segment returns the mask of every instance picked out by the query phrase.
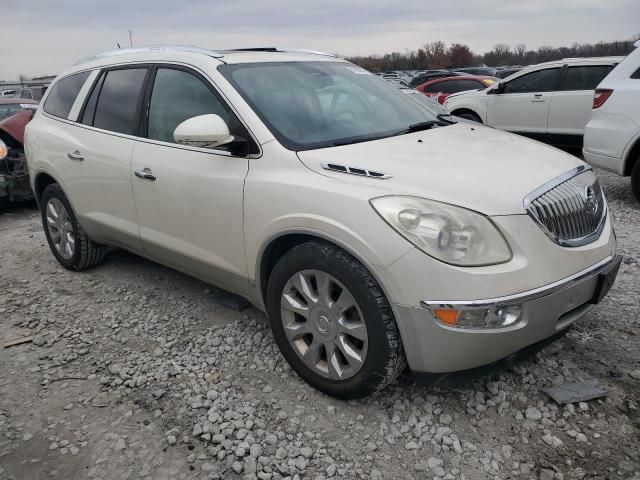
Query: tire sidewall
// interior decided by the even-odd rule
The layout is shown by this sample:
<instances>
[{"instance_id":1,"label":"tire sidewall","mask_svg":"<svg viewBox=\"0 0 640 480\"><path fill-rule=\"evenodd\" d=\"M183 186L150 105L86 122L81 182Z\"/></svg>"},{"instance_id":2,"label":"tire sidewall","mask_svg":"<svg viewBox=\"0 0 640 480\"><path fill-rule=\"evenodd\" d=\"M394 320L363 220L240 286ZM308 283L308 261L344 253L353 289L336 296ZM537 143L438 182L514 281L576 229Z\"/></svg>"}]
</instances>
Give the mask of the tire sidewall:
<instances>
[{"instance_id":1,"label":"tire sidewall","mask_svg":"<svg viewBox=\"0 0 640 480\"><path fill-rule=\"evenodd\" d=\"M352 268L347 268L344 262L327 252L335 249L314 248L311 244L304 244L285 254L272 271L267 288L267 306L268 316L275 339L283 355L295 371L306 381L314 387L338 398L355 398L368 395L377 389L385 377L386 366L393 353L389 344L385 326L384 309L391 310L385 298L373 295L371 287L366 285L361 275ZM316 269L330 274L343 284L353 296L359 307L367 328L368 338L367 356L363 365L359 372L346 380L333 380L322 377L306 366L291 346L284 331L281 312L281 295L288 280L296 273L306 269Z\"/></svg>"},{"instance_id":2,"label":"tire sidewall","mask_svg":"<svg viewBox=\"0 0 640 480\"><path fill-rule=\"evenodd\" d=\"M41 216L44 232L51 251L59 263L66 268L72 270L77 270L79 264L81 259L81 250L80 246L81 240L79 234L79 228L76 217L66 196L58 184L51 184L45 188L40 200L41 210ZM59 254L52 241L47 223L46 214L48 201L53 198L59 200L67 210L72 226L75 243L74 253L70 259L66 259Z\"/></svg>"}]
</instances>

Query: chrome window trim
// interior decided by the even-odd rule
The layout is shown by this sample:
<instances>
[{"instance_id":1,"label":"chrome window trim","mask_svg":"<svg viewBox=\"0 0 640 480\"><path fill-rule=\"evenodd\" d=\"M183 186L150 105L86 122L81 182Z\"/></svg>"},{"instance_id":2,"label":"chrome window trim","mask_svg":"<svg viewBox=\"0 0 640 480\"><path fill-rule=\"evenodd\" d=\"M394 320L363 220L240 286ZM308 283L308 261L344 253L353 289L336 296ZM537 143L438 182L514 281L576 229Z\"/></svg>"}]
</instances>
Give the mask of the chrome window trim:
<instances>
[{"instance_id":1,"label":"chrome window trim","mask_svg":"<svg viewBox=\"0 0 640 480\"><path fill-rule=\"evenodd\" d=\"M601 218L595 230L591 233L582 237L571 239L562 239L557 235L547 229L547 228L535 215L531 213L531 208L534 201L552 189L578 175L594 169L587 165L580 165L547 182L524 197L523 205L528 215L539 227L545 234L549 238L555 243L564 247L576 247L588 244L600 237L608 217L608 205L603 193L602 198L604 204Z\"/></svg>"},{"instance_id":2,"label":"chrome window trim","mask_svg":"<svg viewBox=\"0 0 640 480\"><path fill-rule=\"evenodd\" d=\"M425 308L431 309L436 308L482 308L505 305L521 304L547 296L551 295L572 287L596 275L605 270L613 264L617 257L615 247L613 253L606 258L588 268L573 275L547 285L534 289L516 294L487 299L475 300L424 300L420 301L420 305Z\"/></svg>"}]
</instances>

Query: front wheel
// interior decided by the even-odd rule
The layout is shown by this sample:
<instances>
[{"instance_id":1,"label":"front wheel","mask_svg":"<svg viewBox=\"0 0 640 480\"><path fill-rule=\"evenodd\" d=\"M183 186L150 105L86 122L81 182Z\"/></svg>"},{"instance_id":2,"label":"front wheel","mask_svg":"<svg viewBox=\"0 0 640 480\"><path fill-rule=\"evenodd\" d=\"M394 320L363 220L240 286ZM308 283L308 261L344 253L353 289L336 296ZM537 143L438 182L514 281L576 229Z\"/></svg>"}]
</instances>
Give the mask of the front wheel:
<instances>
[{"instance_id":1,"label":"front wheel","mask_svg":"<svg viewBox=\"0 0 640 480\"><path fill-rule=\"evenodd\" d=\"M312 386L332 396L344 399L364 397L385 387L401 373L406 363L399 333L391 308L379 285L366 268L348 253L332 245L317 241L311 241L295 247L279 260L271 274L267 289L267 310L275 339L283 355L295 371Z\"/></svg>"}]
</instances>

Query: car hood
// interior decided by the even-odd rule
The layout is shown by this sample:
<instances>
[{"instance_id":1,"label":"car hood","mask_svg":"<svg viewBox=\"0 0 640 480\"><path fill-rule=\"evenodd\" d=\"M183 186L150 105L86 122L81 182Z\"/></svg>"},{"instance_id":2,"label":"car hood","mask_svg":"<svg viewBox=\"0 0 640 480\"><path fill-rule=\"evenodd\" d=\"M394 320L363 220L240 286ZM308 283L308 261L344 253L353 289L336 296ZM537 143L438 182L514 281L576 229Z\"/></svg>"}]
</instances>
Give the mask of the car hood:
<instances>
[{"instance_id":1,"label":"car hood","mask_svg":"<svg viewBox=\"0 0 640 480\"><path fill-rule=\"evenodd\" d=\"M584 163L571 155L533 140L475 124L458 124L421 132L343 146L298 152L299 159L310 169L320 174L351 183L362 182L381 191L380 195L412 195L457 205L490 215L526 214L523 203L524 197L550 180ZM327 170L326 163L378 172L389 176L389 178L374 178Z\"/></svg>"}]
</instances>

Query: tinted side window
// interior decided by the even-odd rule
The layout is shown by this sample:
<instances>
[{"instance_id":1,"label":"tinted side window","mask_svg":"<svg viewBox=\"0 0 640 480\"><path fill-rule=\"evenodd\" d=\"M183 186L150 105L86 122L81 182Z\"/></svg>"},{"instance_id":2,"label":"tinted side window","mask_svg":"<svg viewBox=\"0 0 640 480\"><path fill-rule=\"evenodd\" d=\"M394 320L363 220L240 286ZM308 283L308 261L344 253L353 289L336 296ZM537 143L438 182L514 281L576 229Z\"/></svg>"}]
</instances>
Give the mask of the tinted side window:
<instances>
[{"instance_id":1,"label":"tinted side window","mask_svg":"<svg viewBox=\"0 0 640 480\"><path fill-rule=\"evenodd\" d=\"M558 68L554 68L550 69L540 70L519 77L506 83L503 93L528 93L554 91L557 87L560 69Z\"/></svg>"},{"instance_id":2,"label":"tinted side window","mask_svg":"<svg viewBox=\"0 0 640 480\"><path fill-rule=\"evenodd\" d=\"M454 93L458 90L456 88L457 84L457 80L451 80L449 81L445 81L434 84L429 86L430 89L425 88L425 92L438 93Z\"/></svg>"},{"instance_id":3,"label":"tinted side window","mask_svg":"<svg viewBox=\"0 0 640 480\"><path fill-rule=\"evenodd\" d=\"M212 114L218 115L228 124L231 134L238 134L239 123L226 104L221 101L215 93L196 76L184 71L166 68L159 68L156 74L150 101L148 121L148 138L168 142L174 143L173 133L176 127L185 120L199 115Z\"/></svg>"},{"instance_id":4,"label":"tinted side window","mask_svg":"<svg viewBox=\"0 0 640 480\"><path fill-rule=\"evenodd\" d=\"M80 122L86 125L93 125L95 115L95 111L98 99L103 82L106 74L103 72L95 83L92 91L85 105Z\"/></svg>"},{"instance_id":5,"label":"tinted side window","mask_svg":"<svg viewBox=\"0 0 640 480\"><path fill-rule=\"evenodd\" d=\"M459 80L458 82L458 86L457 91L475 90L477 89L484 88L484 84L481 83L474 80Z\"/></svg>"},{"instance_id":6,"label":"tinted side window","mask_svg":"<svg viewBox=\"0 0 640 480\"><path fill-rule=\"evenodd\" d=\"M135 134L138 126L134 125L139 98L147 71L147 68L127 68L129 69L111 70L106 73L96 106L93 126L107 130L125 134Z\"/></svg>"},{"instance_id":7,"label":"tinted side window","mask_svg":"<svg viewBox=\"0 0 640 480\"><path fill-rule=\"evenodd\" d=\"M640 79L640 68L637 69L639 70L637 70L632 74L630 78L633 79Z\"/></svg>"},{"instance_id":8,"label":"tinted side window","mask_svg":"<svg viewBox=\"0 0 640 480\"><path fill-rule=\"evenodd\" d=\"M594 90L602 80L611 70L613 66L607 65L603 65L599 66L584 66L568 67L566 74L561 90L567 91L576 90Z\"/></svg>"},{"instance_id":9,"label":"tinted side window","mask_svg":"<svg viewBox=\"0 0 640 480\"><path fill-rule=\"evenodd\" d=\"M436 82L438 83L431 84L424 87L424 92L429 93L437 93L442 91L441 88L443 82Z\"/></svg>"},{"instance_id":10,"label":"tinted side window","mask_svg":"<svg viewBox=\"0 0 640 480\"><path fill-rule=\"evenodd\" d=\"M51 91L48 96L43 107L44 111L52 115L66 119L79 92L90 73L91 72L81 72L58 80L53 86Z\"/></svg>"}]
</instances>

